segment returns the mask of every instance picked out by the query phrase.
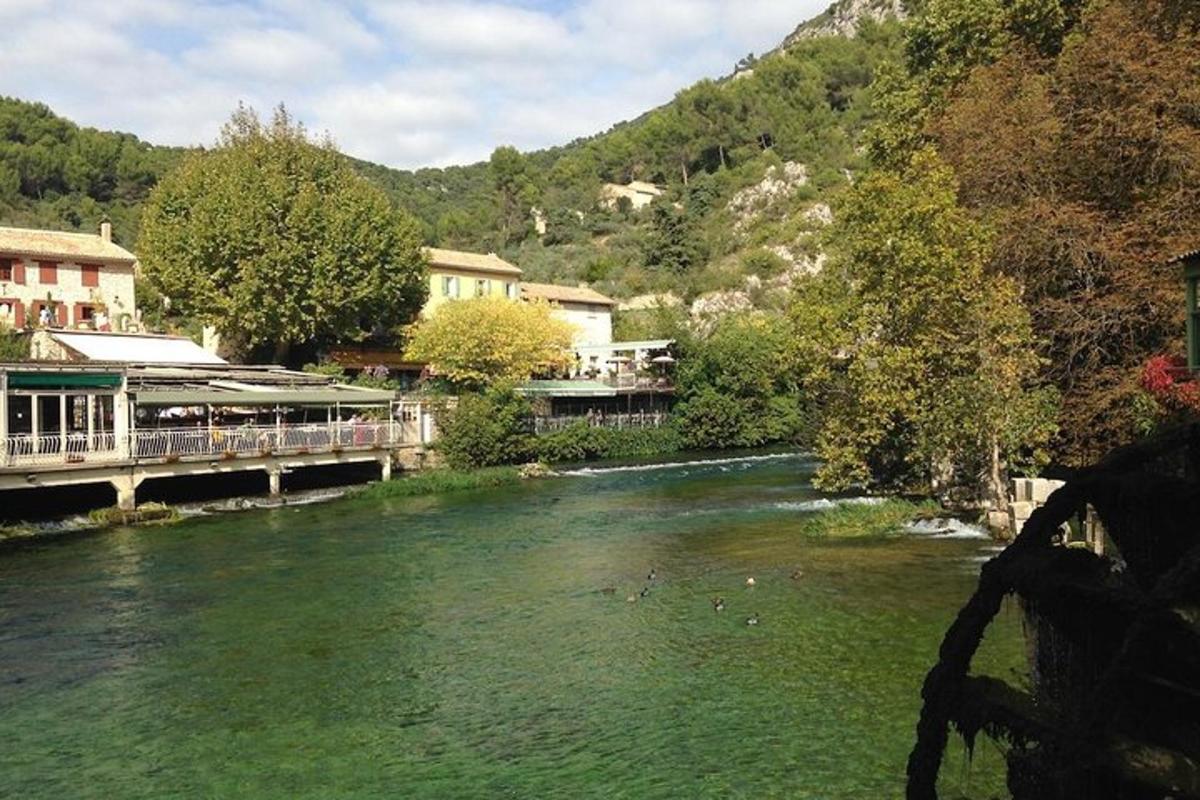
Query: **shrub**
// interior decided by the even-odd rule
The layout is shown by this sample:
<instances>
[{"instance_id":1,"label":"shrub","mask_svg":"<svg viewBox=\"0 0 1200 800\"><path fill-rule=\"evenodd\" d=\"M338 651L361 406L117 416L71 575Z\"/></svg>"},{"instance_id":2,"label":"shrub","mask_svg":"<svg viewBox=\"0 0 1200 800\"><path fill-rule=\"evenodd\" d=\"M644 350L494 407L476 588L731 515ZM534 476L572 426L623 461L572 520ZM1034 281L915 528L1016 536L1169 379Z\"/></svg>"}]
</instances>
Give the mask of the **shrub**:
<instances>
[{"instance_id":1,"label":"shrub","mask_svg":"<svg viewBox=\"0 0 1200 800\"><path fill-rule=\"evenodd\" d=\"M681 449L682 443L677 431L669 426L657 428L635 428L619 429L592 427L585 421L581 420L563 429L537 438L536 451L539 460L551 463L578 462L593 460L645 457L673 453Z\"/></svg>"},{"instance_id":2,"label":"shrub","mask_svg":"<svg viewBox=\"0 0 1200 800\"><path fill-rule=\"evenodd\" d=\"M528 402L510 387L498 386L479 394L467 394L460 397L453 408L444 406L434 413L441 432L436 446L452 468L463 469L519 463L528 460L532 450L532 437L529 431L532 412Z\"/></svg>"}]
</instances>

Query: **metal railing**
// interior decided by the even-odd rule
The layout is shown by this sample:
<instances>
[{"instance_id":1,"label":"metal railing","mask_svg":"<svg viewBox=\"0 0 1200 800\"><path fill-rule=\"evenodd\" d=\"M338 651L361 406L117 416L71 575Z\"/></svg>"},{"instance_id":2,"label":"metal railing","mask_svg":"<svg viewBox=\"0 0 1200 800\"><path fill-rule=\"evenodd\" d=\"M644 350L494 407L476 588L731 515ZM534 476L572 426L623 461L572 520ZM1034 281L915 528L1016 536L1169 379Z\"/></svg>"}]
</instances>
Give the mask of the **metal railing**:
<instances>
[{"instance_id":1,"label":"metal railing","mask_svg":"<svg viewBox=\"0 0 1200 800\"><path fill-rule=\"evenodd\" d=\"M24 465L77 463L95 460L112 460L118 457L116 436L112 433L92 433L75 432L64 434L17 435L8 437L4 447L7 463Z\"/></svg>"},{"instance_id":2,"label":"metal railing","mask_svg":"<svg viewBox=\"0 0 1200 800\"><path fill-rule=\"evenodd\" d=\"M128 434L128 442L120 442L114 433L38 434L19 434L8 437L3 443L4 466L54 465L118 461L127 459L168 461L183 458L228 458L339 451L345 449L377 449L399 444L405 440L405 425L394 421L268 426L245 426L234 428L179 428L141 429Z\"/></svg>"},{"instance_id":3,"label":"metal railing","mask_svg":"<svg viewBox=\"0 0 1200 800\"><path fill-rule=\"evenodd\" d=\"M669 416L666 412L650 412L644 413L610 414L586 416L542 416L534 418L534 432L539 435L562 430L584 422L590 427L600 427L621 429L630 428L658 428L667 423Z\"/></svg>"},{"instance_id":4,"label":"metal railing","mask_svg":"<svg viewBox=\"0 0 1200 800\"><path fill-rule=\"evenodd\" d=\"M132 436L131 454L138 459L169 459L177 457L238 457L268 455L281 453L326 452L342 449L372 449L401 443L400 426L389 422L332 423L328 424L263 426L245 426L234 428L205 428L138 430Z\"/></svg>"}]
</instances>

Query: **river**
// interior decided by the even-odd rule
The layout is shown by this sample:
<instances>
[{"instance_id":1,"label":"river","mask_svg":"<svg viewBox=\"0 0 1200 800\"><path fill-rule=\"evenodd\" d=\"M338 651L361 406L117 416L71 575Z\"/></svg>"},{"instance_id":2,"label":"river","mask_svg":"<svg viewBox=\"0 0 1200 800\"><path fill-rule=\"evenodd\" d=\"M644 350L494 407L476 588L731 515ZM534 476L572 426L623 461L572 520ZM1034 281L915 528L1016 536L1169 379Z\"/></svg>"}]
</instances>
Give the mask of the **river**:
<instances>
[{"instance_id":1,"label":"river","mask_svg":"<svg viewBox=\"0 0 1200 800\"><path fill-rule=\"evenodd\" d=\"M792 455L637 469L594 469L505 489L398 500L351 498L327 504L200 517L174 526L127 529L0 550L0 796L26 798L368 798L886 798L902 796L904 760L912 741L921 682L946 626L969 593L993 544L966 531L831 541L799 535L797 522L828 507L809 486L812 462ZM948 753L943 797L1003 797L1000 756L982 736L971 761L959 744ZM1008 612L994 626L980 656L989 673L1011 678L1023 661L1018 617ZM727 599L724 613L712 610L717 595ZM648 585L648 597L627 602Z\"/></svg>"}]
</instances>

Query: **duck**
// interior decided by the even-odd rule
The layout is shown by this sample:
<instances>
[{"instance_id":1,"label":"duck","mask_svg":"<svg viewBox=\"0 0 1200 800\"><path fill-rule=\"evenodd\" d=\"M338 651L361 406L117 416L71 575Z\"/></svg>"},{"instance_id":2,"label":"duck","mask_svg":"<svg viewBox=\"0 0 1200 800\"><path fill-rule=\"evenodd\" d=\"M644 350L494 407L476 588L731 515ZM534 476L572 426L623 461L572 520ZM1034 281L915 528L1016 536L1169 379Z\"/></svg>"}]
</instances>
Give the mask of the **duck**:
<instances>
[{"instance_id":1,"label":"duck","mask_svg":"<svg viewBox=\"0 0 1200 800\"><path fill-rule=\"evenodd\" d=\"M748 588L752 588L756 586L756 579L752 576L746 579L746 585Z\"/></svg>"},{"instance_id":2,"label":"duck","mask_svg":"<svg viewBox=\"0 0 1200 800\"><path fill-rule=\"evenodd\" d=\"M630 594L626 599L627 603L634 603L638 602L638 595L634 594Z\"/></svg>"},{"instance_id":3,"label":"duck","mask_svg":"<svg viewBox=\"0 0 1200 800\"><path fill-rule=\"evenodd\" d=\"M715 612L722 612L725 608L725 601L723 597L718 597L713 600L713 607Z\"/></svg>"},{"instance_id":4,"label":"duck","mask_svg":"<svg viewBox=\"0 0 1200 800\"><path fill-rule=\"evenodd\" d=\"M650 587L646 586L641 590L640 595L643 599L644 598L648 597L650 593Z\"/></svg>"},{"instance_id":5,"label":"duck","mask_svg":"<svg viewBox=\"0 0 1200 800\"><path fill-rule=\"evenodd\" d=\"M797 568L790 576L792 580L798 580L800 579L805 575L802 569Z\"/></svg>"},{"instance_id":6,"label":"duck","mask_svg":"<svg viewBox=\"0 0 1200 800\"><path fill-rule=\"evenodd\" d=\"M647 581L655 581L657 577L657 573L655 569L651 567L651 569L647 576Z\"/></svg>"},{"instance_id":7,"label":"duck","mask_svg":"<svg viewBox=\"0 0 1200 800\"><path fill-rule=\"evenodd\" d=\"M748 626L757 626L759 623L759 617L756 612L746 619L745 624Z\"/></svg>"}]
</instances>

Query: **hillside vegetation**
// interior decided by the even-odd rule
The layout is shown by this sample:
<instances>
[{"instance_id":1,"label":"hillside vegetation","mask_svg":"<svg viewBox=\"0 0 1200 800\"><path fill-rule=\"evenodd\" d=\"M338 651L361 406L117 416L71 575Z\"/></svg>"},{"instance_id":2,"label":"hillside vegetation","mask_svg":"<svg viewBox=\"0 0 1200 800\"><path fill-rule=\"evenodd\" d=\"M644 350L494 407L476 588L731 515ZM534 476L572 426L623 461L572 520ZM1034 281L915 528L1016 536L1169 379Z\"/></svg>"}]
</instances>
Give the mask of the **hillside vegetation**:
<instances>
[{"instance_id":1,"label":"hillside vegetation","mask_svg":"<svg viewBox=\"0 0 1200 800\"><path fill-rule=\"evenodd\" d=\"M870 82L878 65L900 53L899 25L868 23L856 38L829 37L802 41L762 59L745 58L740 74L723 81L703 81L681 92L671 103L600 135L557 148L524 154L501 146L488 162L460 167L403 171L352 159L353 166L417 219L427 244L503 253L526 269L529 279L571 283L586 281L620 297L647 291L670 291L683 296L741 286L746 274L779 273L793 254L769 255L764 246L795 244L809 226L796 214L845 183L846 170L861 166L856 142L872 116ZM0 223L92 231L103 216L113 220L117 240L136 248L142 202L161 177L180 162L184 150L151 146L132 136L78 127L40 104L0 97ZM665 201L640 213L600 206L601 185L635 180L659 183L666 191ZM547 233L540 238L534 231L534 208L546 219ZM793 162L784 185L769 177L785 175L784 163ZM728 202L746 187L738 206Z\"/></svg>"}]
</instances>

